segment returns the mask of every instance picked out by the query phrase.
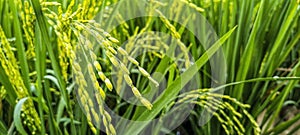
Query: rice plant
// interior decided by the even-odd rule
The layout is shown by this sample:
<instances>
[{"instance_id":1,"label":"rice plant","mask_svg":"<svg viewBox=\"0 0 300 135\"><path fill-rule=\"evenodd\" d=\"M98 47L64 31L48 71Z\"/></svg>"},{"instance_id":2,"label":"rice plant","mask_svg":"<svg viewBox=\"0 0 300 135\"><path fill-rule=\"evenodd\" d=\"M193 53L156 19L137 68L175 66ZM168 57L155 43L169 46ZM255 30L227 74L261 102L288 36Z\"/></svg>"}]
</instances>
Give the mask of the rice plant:
<instances>
[{"instance_id":1,"label":"rice plant","mask_svg":"<svg viewBox=\"0 0 300 135\"><path fill-rule=\"evenodd\" d=\"M299 96L300 64L299 58L300 54L300 0L292 0L170 0L59 0L55 1L37 0L0 0L0 134L107 134L111 135L120 134L198 134L299 134L300 122Z\"/></svg>"}]
</instances>

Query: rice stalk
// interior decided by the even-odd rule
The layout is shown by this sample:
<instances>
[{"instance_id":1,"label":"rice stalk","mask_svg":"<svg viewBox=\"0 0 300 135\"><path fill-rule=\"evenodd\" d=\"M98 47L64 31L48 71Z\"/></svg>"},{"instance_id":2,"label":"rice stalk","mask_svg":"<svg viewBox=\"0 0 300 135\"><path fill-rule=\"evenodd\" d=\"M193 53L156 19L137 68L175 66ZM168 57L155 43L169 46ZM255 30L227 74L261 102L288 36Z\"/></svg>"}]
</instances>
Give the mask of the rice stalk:
<instances>
[{"instance_id":1,"label":"rice stalk","mask_svg":"<svg viewBox=\"0 0 300 135\"><path fill-rule=\"evenodd\" d=\"M8 79L12 85L18 97L18 99L21 99L29 96L28 90L24 84L22 77L18 68L17 60L14 55L14 53L11 46L6 37L2 29L2 27L0 27L0 42L1 40L0 49L0 61L3 69L8 77ZM23 106L22 111L24 118L27 117L24 120L24 124L27 125L30 130L32 134L38 133L40 131L41 127L41 123L37 112L33 104L33 100L29 99L28 99L26 104Z\"/></svg>"},{"instance_id":2,"label":"rice stalk","mask_svg":"<svg viewBox=\"0 0 300 135\"><path fill-rule=\"evenodd\" d=\"M197 90L193 90L189 92L179 95L180 98L177 103L191 103L196 104L202 107L206 110L213 114L222 124L223 122L222 126L228 135L229 134L234 134L233 129L234 129L237 134L245 134L246 132L244 125L242 125L239 119L240 117L240 119L244 117L248 118L254 129L254 133L259 135L261 131L259 127L256 122L246 109L250 107L249 105L245 104L244 104L229 96L216 93L212 93L211 94L210 89L199 89ZM242 111L242 113L238 112L233 106L235 105L239 106Z\"/></svg>"},{"instance_id":3,"label":"rice stalk","mask_svg":"<svg viewBox=\"0 0 300 135\"><path fill-rule=\"evenodd\" d=\"M22 26L25 36L26 39L28 43L28 47L26 52L27 58L28 59L35 57L34 46L34 27L35 27L34 23L36 19L34 13L32 6L31 7L28 1L24 1L24 8L22 7L20 7L19 11L20 11L22 23L23 23ZM19 5L22 6L22 4L20 1ZM24 11L22 10L23 8L24 10Z\"/></svg>"},{"instance_id":4,"label":"rice stalk","mask_svg":"<svg viewBox=\"0 0 300 135\"><path fill-rule=\"evenodd\" d=\"M137 96L137 95L141 95L132 82L132 81L129 75L129 71L125 65L125 64L120 61L115 55L119 53L117 51L126 58L133 64L138 67L139 72L145 77L147 78L157 86L159 85L150 75L145 69L139 66L139 62L130 56L128 54L124 49L112 44L116 44L120 41L112 37L107 33L102 30L99 31L99 28L94 29L95 26L91 28L82 24L78 23L76 27L82 27L86 30L90 30L88 31L84 31L90 34L95 38L98 43L102 44L102 47L106 50L105 54L109 59L113 66L118 67L120 67L123 72L125 72L123 76L126 83L130 86L132 91L134 95L136 95L139 100L147 109L151 110L152 106L152 104L145 98L141 96ZM98 74L102 76L103 77L101 77L109 88L112 89L112 86L110 82L107 78L103 76L99 67L101 67L96 64L98 69ZM87 46L91 46L88 43Z\"/></svg>"}]
</instances>

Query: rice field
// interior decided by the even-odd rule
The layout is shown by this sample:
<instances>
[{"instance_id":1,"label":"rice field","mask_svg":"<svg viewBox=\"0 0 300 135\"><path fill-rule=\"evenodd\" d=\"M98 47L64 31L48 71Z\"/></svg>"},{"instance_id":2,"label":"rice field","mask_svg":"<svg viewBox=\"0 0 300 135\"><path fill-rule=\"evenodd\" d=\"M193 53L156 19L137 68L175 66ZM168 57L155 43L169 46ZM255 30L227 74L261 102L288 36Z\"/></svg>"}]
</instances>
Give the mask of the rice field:
<instances>
[{"instance_id":1,"label":"rice field","mask_svg":"<svg viewBox=\"0 0 300 135\"><path fill-rule=\"evenodd\" d=\"M69 135L103 135L130 135L143 134L158 135L162 134L179 135L221 135L225 134L252 135L295 135L300 134L300 27L300 0L135 0L0 0L0 134L7 135L45 135Z\"/></svg>"}]
</instances>

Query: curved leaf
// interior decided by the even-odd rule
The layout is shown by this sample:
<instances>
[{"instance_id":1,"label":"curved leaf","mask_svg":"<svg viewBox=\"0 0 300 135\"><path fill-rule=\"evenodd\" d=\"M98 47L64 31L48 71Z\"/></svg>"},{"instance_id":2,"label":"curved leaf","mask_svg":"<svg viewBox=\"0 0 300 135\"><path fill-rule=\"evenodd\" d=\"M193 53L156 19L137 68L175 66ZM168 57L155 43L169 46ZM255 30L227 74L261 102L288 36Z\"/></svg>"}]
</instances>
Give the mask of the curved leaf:
<instances>
[{"instance_id":1,"label":"curved leaf","mask_svg":"<svg viewBox=\"0 0 300 135\"><path fill-rule=\"evenodd\" d=\"M16 105L14 111L14 116L13 114L14 119L14 123L18 131L23 135L27 135L27 134L24 128L23 129L22 121L20 116L21 116L22 107L25 102L28 98L29 97L24 97L26 98L22 98Z\"/></svg>"}]
</instances>

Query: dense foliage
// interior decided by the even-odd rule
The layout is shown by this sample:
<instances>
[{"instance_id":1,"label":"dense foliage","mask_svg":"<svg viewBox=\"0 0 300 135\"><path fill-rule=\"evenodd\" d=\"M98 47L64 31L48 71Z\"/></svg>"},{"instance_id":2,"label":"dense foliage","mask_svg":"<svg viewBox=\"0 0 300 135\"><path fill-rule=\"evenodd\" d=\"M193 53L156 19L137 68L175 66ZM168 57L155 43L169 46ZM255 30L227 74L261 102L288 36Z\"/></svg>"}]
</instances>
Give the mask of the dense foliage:
<instances>
[{"instance_id":1,"label":"dense foliage","mask_svg":"<svg viewBox=\"0 0 300 135\"><path fill-rule=\"evenodd\" d=\"M0 134L130 134L294 134L299 133L300 122L300 82L300 0L140 0L59 0L55 1L37 0L0 0ZM188 111L187 117L181 118L181 113L184 109Z\"/></svg>"}]
</instances>

